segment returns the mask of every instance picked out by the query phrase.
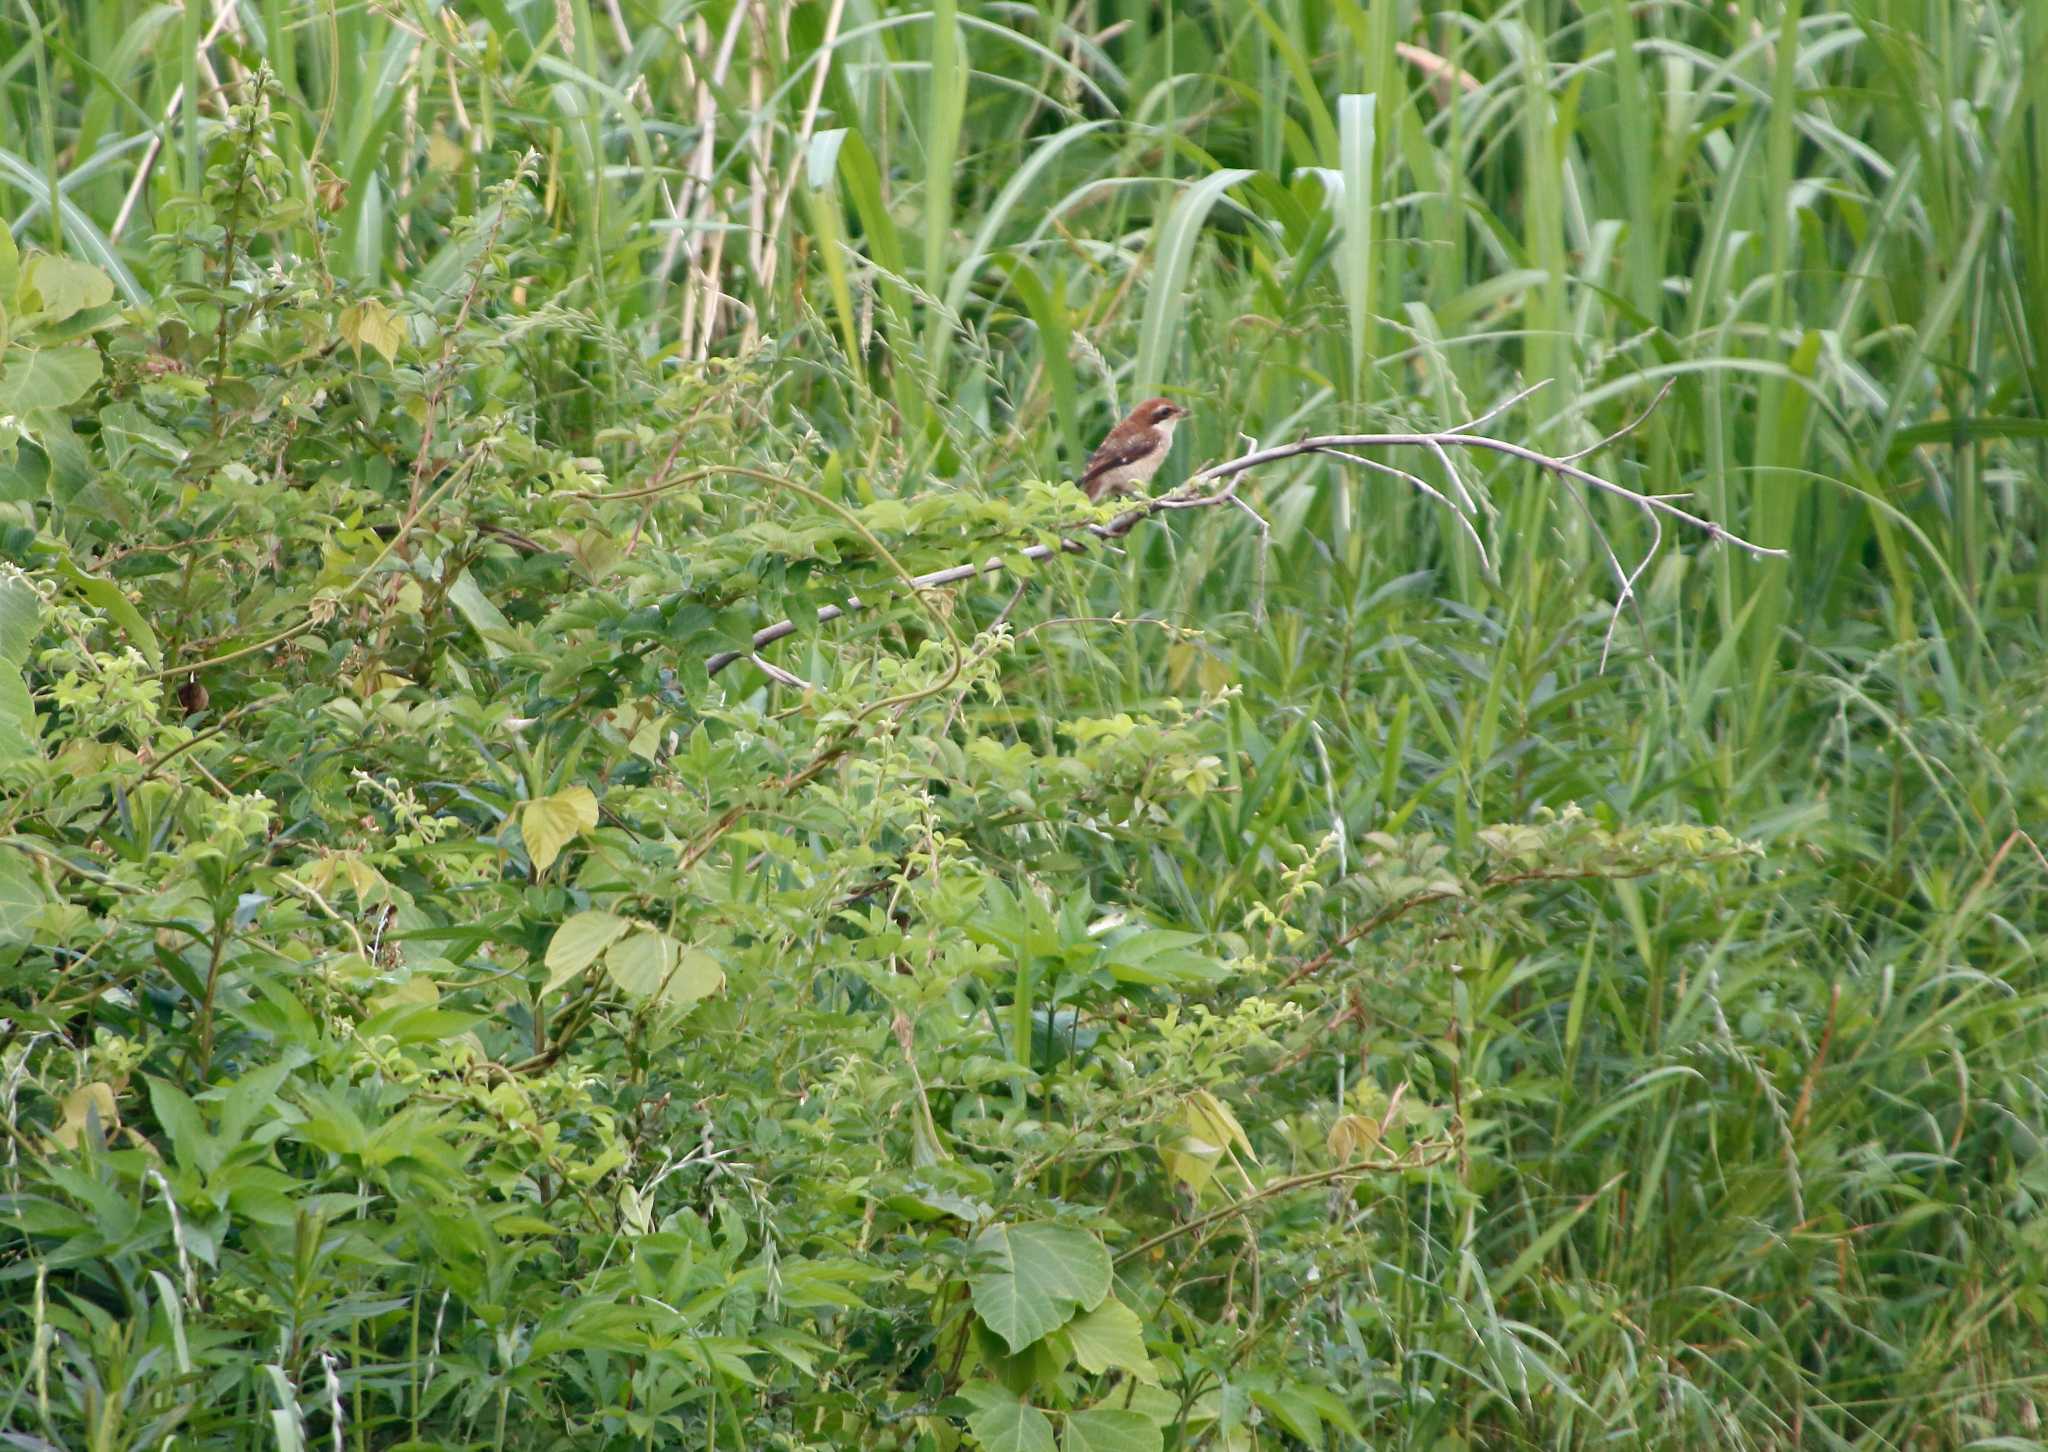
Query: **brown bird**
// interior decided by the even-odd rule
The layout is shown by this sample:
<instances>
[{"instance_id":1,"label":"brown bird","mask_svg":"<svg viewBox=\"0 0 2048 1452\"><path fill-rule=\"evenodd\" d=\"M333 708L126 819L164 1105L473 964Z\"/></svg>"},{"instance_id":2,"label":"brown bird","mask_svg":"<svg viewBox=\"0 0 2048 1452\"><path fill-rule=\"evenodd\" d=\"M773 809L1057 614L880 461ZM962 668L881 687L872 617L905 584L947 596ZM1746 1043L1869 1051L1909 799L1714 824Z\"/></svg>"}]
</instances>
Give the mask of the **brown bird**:
<instances>
[{"instance_id":1,"label":"brown bird","mask_svg":"<svg viewBox=\"0 0 2048 1452\"><path fill-rule=\"evenodd\" d=\"M1079 483L1090 500L1099 500L1105 493L1133 493L1152 480L1168 455L1177 421L1188 416L1189 410L1165 398L1157 397L1143 401L1108 434L1086 462Z\"/></svg>"}]
</instances>

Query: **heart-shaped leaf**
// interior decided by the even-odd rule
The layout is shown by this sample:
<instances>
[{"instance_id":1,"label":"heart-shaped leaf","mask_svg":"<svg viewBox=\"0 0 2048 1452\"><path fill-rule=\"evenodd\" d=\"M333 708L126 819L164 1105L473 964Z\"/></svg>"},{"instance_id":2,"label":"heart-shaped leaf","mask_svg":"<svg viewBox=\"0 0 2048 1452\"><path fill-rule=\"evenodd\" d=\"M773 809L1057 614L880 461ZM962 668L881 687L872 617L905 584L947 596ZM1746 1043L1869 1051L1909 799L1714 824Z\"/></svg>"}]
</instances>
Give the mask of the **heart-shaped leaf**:
<instances>
[{"instance_id":1,"label":"heart-shaped leaf","mask_svg":"<svg viewBox=\"0 0 2048 1452\"><path fill-rule=\"evenodd\" d=\"M66 407L84 396L100 378L102 369L98 353L90 346L70 345L44 348L21 346L9 349L0 363L0 413L21 415L40 410Z\"/></svg>"},{"instance_id":2,"label":"heart-shaped leaf","mask_svg":"<svg viewBox=\"0 0 2048 1452\"><path fill-rule=\"evenodd\" d=\"M536 872L544 872L556 861L563 846L580 834L594 828L598 820L597 798L586 788L578 786L550 796L525 802L520 808L519 823L522 837Z\"/></svg>"},{"instance_id":3,"label":"heart-shaped leaf","mask_svg":"<svg viewBox=\"0 0 2048 1452\"><path fill-rule=\"evenodd\" d=\"M605 959L606 972L621 989L638 999L659 996L662 1002L671 1006L684 1006L721 989L725 977L715 958L700 949L686 948L658 930L643 927L611 948Z\"/></svg>"},{"instance_id":4,"label":"heart-shaped leaf","mask_svg":"<svg viewBox=\"0 0 2048 1452\"><path fill-rule=\"evenodd\" d=\"M1112 1408L1098 1408L1074 1412L1067 1417L1063 1445L1067 1452L1161 1452L1164 1440L1160 1428L1138 1412Z\"/></svg>"},{"instance_id":5,"label":"heart-shaped leaf","mask_svg":"<svg viewBox=\"0 0 2048 1452\"><path fill-rule=\"evenodd\" d=\"M989 1227L975 1242L986 1270L969 1281L974 1308L987 1327L1005 1341L1014 1355L1065 1323L1078 1311L1092 1310L1106 1299L1111 1286L1111 1262L1107 1250L1096 1236L1076 1228L1043 1222Z\"/></svg>"},{"instance_id":6,"label":"heart-shaped leaf","mask_svg":"<svg viewBox=\"0 0 2048 1452\"><path fill-rule=\"evenodd\" d=\"M1112 1297L1068 1322L1062 1331L1072 1345L1076 1361L1089 1373L1100 1374L1115 1369L1130 1371L1138 1380L1156 1385L1158 1377L1145 1348L1142 1324L1134 1311Z\"/></svg>"},{"instance_id":7,"label":"heart-shaped leaf","mask_svg":"<svg viewBox=\"0 0 2048 1452\"><path fill-rule=\"evenodd\" d=\"M981 1382L962 1386L960 1395L976 1408L967 1415L968 1428L988 1452L1054 1452L1055 1446L1051 1422L1043 1412L1019 1399L1015 1394L996 1384Z\"/></svg>"}]
</instances>

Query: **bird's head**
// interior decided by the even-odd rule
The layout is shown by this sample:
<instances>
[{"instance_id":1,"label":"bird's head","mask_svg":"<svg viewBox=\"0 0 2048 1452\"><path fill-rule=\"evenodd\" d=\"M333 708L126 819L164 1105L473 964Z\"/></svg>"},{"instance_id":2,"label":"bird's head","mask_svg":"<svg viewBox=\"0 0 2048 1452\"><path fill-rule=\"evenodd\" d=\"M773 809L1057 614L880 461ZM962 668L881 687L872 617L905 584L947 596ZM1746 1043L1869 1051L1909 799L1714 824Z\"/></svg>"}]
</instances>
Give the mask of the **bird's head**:
<instances>
[{"instance_id":1,"label":"bird's head","mask_svg":"<svg viewBox=\"0 0 2048 1452\"><path fill-rule=\"evenodd\" d=\"M1141 426L1169 428L1180 419L1187 417L1189 410L1164 397L1155 397L1140 403L1130 417Z\"/></svg>"}]
</instances>

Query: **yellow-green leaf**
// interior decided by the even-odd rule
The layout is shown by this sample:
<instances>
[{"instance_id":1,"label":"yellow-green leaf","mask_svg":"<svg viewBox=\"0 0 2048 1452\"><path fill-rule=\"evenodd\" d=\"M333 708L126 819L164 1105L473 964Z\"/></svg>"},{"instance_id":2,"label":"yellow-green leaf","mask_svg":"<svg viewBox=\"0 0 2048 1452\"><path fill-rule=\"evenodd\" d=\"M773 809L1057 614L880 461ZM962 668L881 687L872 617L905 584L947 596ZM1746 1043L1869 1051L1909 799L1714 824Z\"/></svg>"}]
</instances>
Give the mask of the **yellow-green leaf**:
<instances>
[{"instance_id":1,"label":"yellow-green leaf","mask_svg":"<svg viewBox=\"0 0 2048 1452\"><path fill-rule=\"evenodd\" d=\"M365 299L344 310L337 320L337 327L342 337L354 349L359 363L364 348L369 347L384 357L387 363L395 361L396 352L404 340L403 330L397 318L382 302L375 299Z\"/></svg>"},{"instance_id":2,"label":"yellow-green leaf","mask_svg":"<svg viewBox=\"0 0 2048 1452\"><path fill-rule=\"evenodd\" d=\"M1188 1134L1161 1153L1172 1178L1187 1186L1198 1198L1213 1178L1215 1166L1222 1156L1222 1147Z\"/></svg>"},{"instance_id":3,"label":"yellow-green leaf","mask_svg":"<svg viewBox=\"0 0 2048 1452\"><path fill-rule=\"evenodd\" d=\"M715 959L700 949L687 949L660 931L645 927L611 947L604 960L607 973L622 990L637 998L659 997L660 1001L671 1006L685 1006L719 990L725 978Z\"/></svg>"},{"instance_id":4,"label":"yellow-green leaf","mask_svg":"<svg viewBox=\"0 0 2048 1452\"><path fill-rule=\"evenodd\" d=\"M717 960L709 953L701 949L687 948L681 951L676 967L663 993L663 1001L673 1006L687 1005L721 990L725 983L725 975Z\"/></svg>"},{"instance_id":5,"label":"yellow-green leaf","mask_svg":"<svg viewBox=\"0 0 2048 1452\"><path fill-rule=\"evenodd\" d=\"M89 345L68 345L45 348L19 346L8 349L0 366L0 413L21 415L44 409L63 408L85 396L102 374L99 354Z\"/></svg>"},{"instance_id":6,"label":"yellow-green leaf","mask_svg":"<svg viewBox=\"0 0 2048 1452\"><path fill-rule=\"evenodd\" d=\"M38 322L49 323L61 322L79 312L104 305L113 298L113 281L101 270L88 264L50 254L35 254L24 269L26 285L41 297Z\"/></svg>"},{"instance_id":7,"label":"yellow-green leaf","mask_svg":"<svg viewBox=\"0 0 2048 1452\"><path fill-rule=\"evenodd\" d=\"M1136 1313L1112 1296L1090 1311L1078 1315L1062 1329L1072 1346L1076 1362L1093 1375L1116 1369L1126 1370L1142 1382L1158 1385L1158 1377L1145 1348L1142 1325Z\"/></svg>"},{"instance_id":8,"label":"yellow-green leaf","mask_svg":"<svg viewBox=\"0 0 2048 1452\"><path fill-rule=\"evenodd\" d=\"M39 755L38 740L41 726L19 666L0 658L0 764Z\"/></svg>"},{"instance_id":9,"label":"yellow-green leaf","mask_svg":"<svg viewBox=\"0 0 2048 1452\"><path fill-rule=\"evenodd\" d=\"M1348 1163L1357 1158L1362 1152L1377 1143L1379 1138L1378 1125L1372 1120L1358 1114L1347 1114L1340 1117L1332 1126L1327 1135L1326 1144L1330 1154L1339 1163Z\"/></svg>"},{"instance_id":10,"label":"yellow-green leaf","mask_svg":"<svg viewBox=\"0 0 2048 1452\"><path fill-rule=\"evenodd\" d=\"M1185 1100L1185 1114L1188 1128L1203 1139L1225 1149L1235 1146L1256 1164L1257 1158L1246 1134L1230 1109L1207 1090L1197 1090Z\"/></svg>"},{"instance_id":11,"label":"yellow-green leaf","mask_svg":"<svg viewBox=\"0 0 2048 1452\"><path fill-rule=\"evenodd\" d=\"M549 972L542 992L551 992L583 971L634 925L631 921L603 911L586 911L569 918L559 927L551 940L545 956L545 964Z\"/></svg>"},{"instance_id":12,"label":"yellow-green leaf","mask_svg":"<svg viewBox=\"0 0 2048 1452\"><path fill-rule=\"evenodd\" d=\"M659 991L675 964L678 946L673 939L655 929L643 928L614 945L605 956L606 973L620 989L635 998L649 998Z\"/></svg>"},{"instance_id":13,"label":"yellow-green leaf","mask_svg":"<svg viewBox=\"0 0 2048 1452\"><path fill-rule=\"evenodd\" d=\"M120 1123L113 1089L104 1082L90 1082L74 1090L62 1101L60 1122L53 1128L50 1138L51 1144L68 1149L79 1145L90 1125L96 1121L101 1139L109 1138Z\"/></svg>"},{"instance_id":14,"label":"yellow-green leaf","mask_svg":"<svg viewBox=\"0 0 2048 1452\"><path fill-rule=\"evenodd\" d=\"M578 786L550 796L525 802L520 808L519 819L521 834L536 872L543 872L555 862L564 846L580 834L595 828L598 820L597 800L589 789Z\"/></svg>"}]
</instances>

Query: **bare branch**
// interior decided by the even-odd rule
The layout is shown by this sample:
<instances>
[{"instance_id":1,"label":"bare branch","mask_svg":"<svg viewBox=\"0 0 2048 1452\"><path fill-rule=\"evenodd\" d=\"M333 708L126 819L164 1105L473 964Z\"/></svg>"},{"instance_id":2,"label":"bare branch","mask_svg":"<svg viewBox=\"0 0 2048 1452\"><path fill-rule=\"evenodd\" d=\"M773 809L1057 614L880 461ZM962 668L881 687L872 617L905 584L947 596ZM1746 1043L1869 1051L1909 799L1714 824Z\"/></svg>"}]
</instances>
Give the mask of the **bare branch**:
<instances>
[{"instance_id":1,"label":"bare branch","mask_svg":"<svg viewBox=\"0 0 2048 1452\"><path fill-rule=\"evenodd\" d=\"M1439 503L1452 514L1477 550L1483 566L1490 574L1492 570L1490 558L1479 534L1463 508L1415 474L1391 465L1343 450L1331 449L1328 453L1369 470L1398 478Z\"/></svg>"},{"instance_id":2,"label":"bare branch","mask_svg":"<svg viewBox=\"0 0 2048 1452\"><path fill-rule=\"evenodd\" d=\"M1654 398L1637 416L1595 443L1562 458L1561 463L1574 463L1604 449L1637 429L1654 413L1671 391L1675 380L1667 379Z\"/></svg>"},{"instance_id":3,"label":"bare branch","mask_svg":"<svg viewBox=\"0 0 2048 1452\"><path fill-rule=\"evenodd\" d=\"M1755 544L1735 535L1717 523L1683 510L1670 502L1671 496L1643 494L1594 475L1564 460L1509 441L1482 435L1445 431L1331 435L1317 436L1264 450L1209 467L1190 478L1188 488L1210 480L1220 480L1252 468L1306 454L1373 448L1449 446L1486 450L1525 461L1585 487L1624 500L1648 512L1659 513L1702 532L1715 542L1727 542L1757 557L1787 558L1788 551Z\"/></svg>"},{"instance_id":4,"label":"bare branch","mask_svg":"<svg viewBox=\"0 0 2048 1452\"><path fill-rule=\"evenodd\" d=\"M1518 404L1537 393L1548 384L1549 380L1544 379L1530 385L1507 397L1479 415L1443 432L1450 434L1465 433L1505 414Z\"/></svg>"}]
</instances>

